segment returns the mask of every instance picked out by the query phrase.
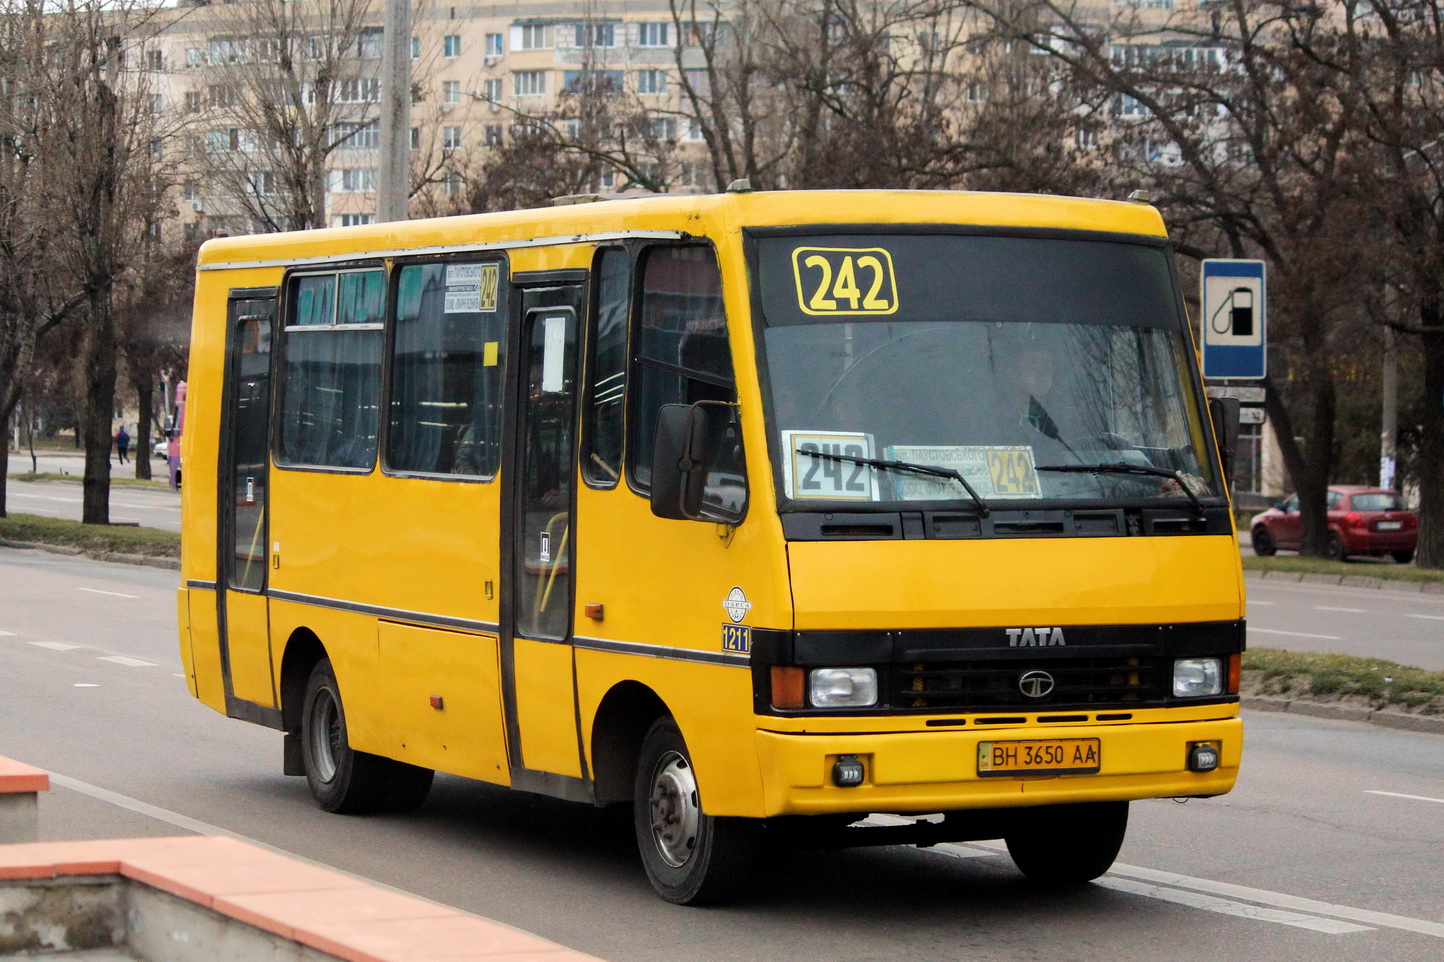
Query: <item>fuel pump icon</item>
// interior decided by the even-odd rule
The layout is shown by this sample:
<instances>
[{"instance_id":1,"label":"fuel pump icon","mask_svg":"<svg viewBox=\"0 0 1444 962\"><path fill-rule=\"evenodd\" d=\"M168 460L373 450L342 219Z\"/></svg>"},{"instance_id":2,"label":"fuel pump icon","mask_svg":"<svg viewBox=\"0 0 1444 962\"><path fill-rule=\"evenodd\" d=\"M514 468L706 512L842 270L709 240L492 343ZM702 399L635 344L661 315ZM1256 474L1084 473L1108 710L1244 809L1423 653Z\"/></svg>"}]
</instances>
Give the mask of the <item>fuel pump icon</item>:
<instances>
[{"instance_id":1,"label":"fuel pump icon","mask_svg":"<svg viewBox=\"0 0 1444 962\"><path fill-rule=\"evenodd\" d=\"M1210 320L1213 331L1218 334L1248 337L1254 334L1254 291L1248 287L1236 287L1230 292L1229 296L1222 301Z\"/></svg>"}]
</instances>

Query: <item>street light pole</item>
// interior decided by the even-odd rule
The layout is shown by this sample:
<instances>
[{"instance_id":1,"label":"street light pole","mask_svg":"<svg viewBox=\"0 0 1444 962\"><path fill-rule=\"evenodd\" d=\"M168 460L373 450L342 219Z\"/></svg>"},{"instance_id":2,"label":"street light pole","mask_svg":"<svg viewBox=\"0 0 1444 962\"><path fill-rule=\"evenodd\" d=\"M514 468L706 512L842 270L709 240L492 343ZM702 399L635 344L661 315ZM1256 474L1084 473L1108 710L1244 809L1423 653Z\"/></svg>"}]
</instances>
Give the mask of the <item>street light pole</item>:
<instances>
[{"instance_id":1,"label":"street light pole","mask_svg":"<svg viewBox=\"0 0 1444 962\"><path fill-rule=\"evenodd\" d=\"M380 157L378 165L377 202L377 222L407 220L410 186L409 158L410 142L409 106L410 102L410 58L411 35L409 0L385 0L385 16L383 24L380 129Z\"/></svg>"}]
</instances>

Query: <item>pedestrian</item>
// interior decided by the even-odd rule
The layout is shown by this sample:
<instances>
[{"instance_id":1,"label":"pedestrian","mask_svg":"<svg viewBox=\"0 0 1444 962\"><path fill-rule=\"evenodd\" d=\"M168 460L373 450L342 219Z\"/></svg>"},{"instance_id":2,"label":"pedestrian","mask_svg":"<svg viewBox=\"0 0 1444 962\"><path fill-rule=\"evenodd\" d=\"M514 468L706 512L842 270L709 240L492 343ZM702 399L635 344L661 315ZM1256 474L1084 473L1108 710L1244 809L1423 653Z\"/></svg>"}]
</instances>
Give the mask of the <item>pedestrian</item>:
<instances>
[{"instance_id":1,"label":"pedestrian","mask_svg":"<svg viewBox=\"0 0 1444 962\"><path fill-rule=\"evenodd\" d=\"M123 424L115 436L115 440L118 453L118 463L122 464L127 463L127 455L130 441L130 437Z\"/></svg>"}]
</instances>

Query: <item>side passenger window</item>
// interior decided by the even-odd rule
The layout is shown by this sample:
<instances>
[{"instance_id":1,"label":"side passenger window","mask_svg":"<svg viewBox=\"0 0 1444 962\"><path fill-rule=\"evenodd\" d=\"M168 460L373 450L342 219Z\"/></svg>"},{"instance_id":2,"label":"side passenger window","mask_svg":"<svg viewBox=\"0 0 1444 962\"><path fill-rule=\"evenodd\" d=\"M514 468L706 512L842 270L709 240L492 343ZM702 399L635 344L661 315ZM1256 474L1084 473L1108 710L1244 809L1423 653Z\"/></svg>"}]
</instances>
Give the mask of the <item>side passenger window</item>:
<instances>
[{"instance_id":1,"label":"side passenger window","mask_svg":"<svg viewBox=\"0 0 1444 962\"><path fill-rule=\"evenodd\" d=\"M710 418L713 434L708 439L708 450L715 453L704 494L704 504L724 520L742 516L747 496L741 437L735 409L736 392L719 271L712 248L703 246L656 247L647 251L642 270L633 351L633 377L627 438L627 465L638 490L649 489L658 412L664 404L718 402Z\"/></svg>"},{"instance_id":2,"label":"side passenger window","mask_svg":"<svg viewBox=\"0 0 1444 962\"><path fill-rule=\"evenodd\" d=\"M401 268L398 282L386 462L389 470L488 478L495 476L499 461L503 362L505 347L505 286L501 282L504 265L496 260L476 263L414 264Z\"/></svg>"},{"instance_id":3,"label":"side passenger window","mask_svg":"<svg viewBox=\"0 0 1444 962\"><path fill-rule=\"evenodd\" d=\"M621 474L623 443L623 404L626 377L627 324L630 299L630 256L621 249L603 249L598 256L595 272L596 283L589 340L587 415L582 462L583 475L594 487L609 488L615 486Z\"/></svg>"},{"instance_id":4,"label":"side passenger window","mask_svg":"<svg viewBox=\"0 0 1444 962\"><path fill-rule=\"evenodd\" d=\"M278 462L294 465L369 469L375 462L386 277L381 269L306 274L294 278L288 287Z\"/></svg>"}]
</instances>

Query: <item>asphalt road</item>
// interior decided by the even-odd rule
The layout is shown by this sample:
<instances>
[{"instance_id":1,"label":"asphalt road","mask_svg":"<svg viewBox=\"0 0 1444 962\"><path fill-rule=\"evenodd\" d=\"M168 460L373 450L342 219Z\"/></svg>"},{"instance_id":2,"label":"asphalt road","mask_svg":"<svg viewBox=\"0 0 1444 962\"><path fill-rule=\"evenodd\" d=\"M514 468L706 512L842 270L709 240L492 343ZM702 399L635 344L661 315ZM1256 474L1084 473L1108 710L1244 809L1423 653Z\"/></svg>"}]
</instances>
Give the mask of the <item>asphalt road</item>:
<instances>
[{"instance_id":1,"label":"asphalt road","mask_svg":"<svg viewBox=\"0 0 1444 962\"><path fill-rule=\"evenodd\" d=\"M1444 953L1444 737L1285 715L1249 714L1245 769L1236 792L1214 800L1136 802L1120 865L1099 883L1071 893L1048 892L1028 884L992 845L971 845L776 854L765 864L745 902L725 909L695 910L670 906L653 897L639 868L625 817L443 776L424 808L409 816L354 818L326 815L313 807L302 779L280 776L280 734L219 716L190 699L181 676L173 623L175 574L0 548L0 752L56 772L55 788L41 803L41 831L46 839L226 831L506 923L610 960L830 960L1233 959L1265 962L1427 959Z\"/></svg>"},{"instance_id":2,"label":"asphalt road","mask_svg":"<svg viewBox=\"0 0 1444 962\"><path fill-rule=\"evenodd\" d=\"M1251 646L1375 657L1436 671L1444 671L1444 595L1248 578L1247 585L1248 642Z\"/></svg>"}]
</instances>

